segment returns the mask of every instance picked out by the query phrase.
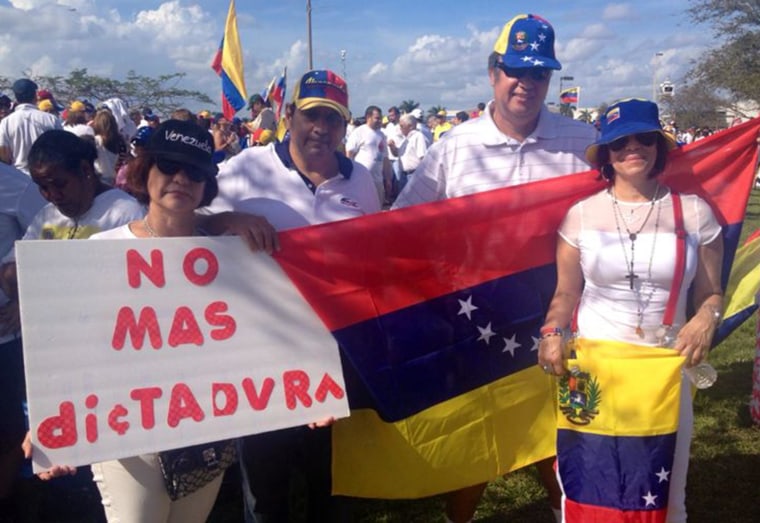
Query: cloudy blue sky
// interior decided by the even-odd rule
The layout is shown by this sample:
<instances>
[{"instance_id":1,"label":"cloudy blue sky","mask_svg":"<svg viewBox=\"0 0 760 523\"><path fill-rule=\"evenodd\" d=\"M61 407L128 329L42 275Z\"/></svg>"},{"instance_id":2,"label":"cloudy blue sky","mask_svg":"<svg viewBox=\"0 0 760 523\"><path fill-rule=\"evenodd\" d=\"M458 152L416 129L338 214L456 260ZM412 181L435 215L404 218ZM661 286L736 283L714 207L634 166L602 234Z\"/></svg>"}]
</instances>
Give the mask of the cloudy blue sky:
<instances>
[{"instance_id":1,"label":"cloudy blue sky","mask_svg":"<svg viewBox=\"0 0 760 523\"><path fill-rule=\"evenodd\" d=\"M522 2L471 0L384 0L378 3L359 0L312 0L313 59L315 68L330 68L347 77L353 113L362 113L368 103L386 108L410 98L425 108L440 104L451 110L468 108L491 98L485 62L503 24L514 15L527 11L542 15L553 24L557 35L556 50L564 69L554 75L547 102L557 99L560 76L572 76L575 80L564 85L581 85L581 106L593 106L625 96L652 96L653 81L678 81L705 49L716 46L710 27L692 25L684 13L689 4L687 0L643 0L624 2L545 0ZM183 87L200 90L218 100L220 83L209 66L223 31L229 0L0 0L0 75L16 79L25 71L43 75L65 75L74 68L86 67L91 73L120 78L130 69L147 76L178 72L187 73ZM290 83L308 67L306 0L236 0L248 92L258 92L287 64Z\"/></svg>"}]
</instances>

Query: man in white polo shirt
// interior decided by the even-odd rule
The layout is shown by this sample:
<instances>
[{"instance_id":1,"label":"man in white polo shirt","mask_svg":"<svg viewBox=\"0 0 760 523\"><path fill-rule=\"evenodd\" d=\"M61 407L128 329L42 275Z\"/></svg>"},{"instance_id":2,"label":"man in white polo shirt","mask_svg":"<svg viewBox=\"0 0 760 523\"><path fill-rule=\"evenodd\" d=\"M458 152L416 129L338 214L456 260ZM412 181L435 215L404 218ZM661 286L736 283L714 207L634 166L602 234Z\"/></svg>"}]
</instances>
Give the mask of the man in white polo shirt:
<instances>
[{"instance_id":1,"label":"man in white polo shirt","mask_svg":"<svg viewBox=\"0 0 760 523\"><path fill-rule=\"evenodd\" d=\"M27 157L33 143L45 131L53 129L62 129L62 122L57 116L39 110L35 104L37 96L37 84L28 79L23 78L15 81L12 87L17 103L16 107L12 113L0 121L0 161L14 166L28 175Z\"/></svg>"},{"instance_id":2,"label":"man in white polo shirt","mask_svg":"<svg viewBox=\"0 0 760 523\"><path fill-rule=\"evenodd\" d=\"M548 111L544 104L553 70L562 69L554 54L554 30L549 22L535 15L523 14L515 17L505 25L488 60L488 73L494 96L481 117L464 122L446 133L446 138L433 144L393 206L397 208L532 182L588 169L584 149L596 139L596 130L591 126ZM448 495L447 518L455 523L470 521L486 484L481 484ZM537 464L542 481L547 488L556 519L560 521L560 491L551 467L552 459Z\"/></svg>"},{"instance_id":3,"label":"man in white polo shirt","mask_svg":"<svg viewBox=\"0 0 760 523\"><path fill-rule=\"evenodd\" d=\"M317 70L306 73L296 84L293 101L285 110L291 136L287 141L247 149L220 165L218 178L219 194L204 212L218 213L203 220L203 227L216 234L238 234L255 249L271 252L278 248L276 232L299 227L351 218L380 211L380 206L371 175L366 168L337 152L345 134L349 114L347 85L343 79L331 71ZM344 521L346 506L331 498L330 465L331 449L329 428L296 427L243 438L241 464L249 480L251 493L255 499L255 512L262 521L288 521L291 469L298 468L306 478L308 494L308 521Z\"/></svg>"}]
</instances>

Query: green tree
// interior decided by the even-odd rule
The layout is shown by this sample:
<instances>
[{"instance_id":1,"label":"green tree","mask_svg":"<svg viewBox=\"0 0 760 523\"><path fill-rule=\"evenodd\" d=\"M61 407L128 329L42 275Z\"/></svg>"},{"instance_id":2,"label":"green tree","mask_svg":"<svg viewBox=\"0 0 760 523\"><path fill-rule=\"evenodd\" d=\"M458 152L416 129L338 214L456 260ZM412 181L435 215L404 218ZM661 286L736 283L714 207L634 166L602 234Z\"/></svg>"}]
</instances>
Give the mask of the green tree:
<instances>
[{"instance_id":1,"label":"green tree","mask_svg":"<svg viewBox=\"0 0 760 523\"><path fill-rule=\"evenodd\" d=\"M436 115L440 111L446 111L446 108L443 106L432 106L428 111L427 115Z\"/></svg>"},{"instance_id":2,"label":"green tree","mask_svg":"<svg viewBox=\"0 0 760 523\"><path fill-rule=\"evenodd\" d=\"M400 103L402 104L399 104L399 108L402 113L409 113L416 108L419 107L419 103L414 101L414 100L409 99L411 100L405 100Z\"/></svg>"},{"instance_id":3,"label":"green tree","mask_svg":"<svg viewBox=\"0 0 760 523\"><path fill-rule=\"evenodd\" d=\"M757 87L760 83L760 5L758 0L741 1L737 0L691 0L691 6L687 11L693 22L711 24L715 35L716 48L703 54L696 62L689 74L689 79L697 83L703 83L709 88L726 91L733 101L749 100L760 103L760 91Z\"/></svg>"},{"instance_id":4,"label":"green tree","mask_svg":"<svg viewBox=\"0 0 760 523\"><path fill-rule=\"evenodd\" d=\"M130 70L124 80L116 80L96 75L89 74L86 68L72 70L67 77L59 76L42 76L26 75L41 87L50 90L61 103L85 99L95 104L113 97L122 98L130 107L149 106L158 113L167 114L191 101L209 104L214 103L204 92L181 88L186 73L176 73L160 75L156 78L140 75ZM0 89L9 90L13 80L0 76Z\"/></svg>"},{"instance_id":5,"label":"green tree","mask_svg":"<svg viewBox=\"0 0 760 523\"><path fill-rule=\"evenodd\" d=\"M588 109L584 109L579 112L577 119L584 122L589 123L593 123L594 118L593 113L594 112Z\"/></svg>"},{"instance_id":6,"label":"green tree","mask_svg":"<svg viewBox=\"0 0 760 523\"><path fill-rule=\"evenodd\" d=\"M560 114L567 117L572 118L574 117L574 112L577 108L574 106L568 103L564 103L560 104Z\"/></svg>"},{"instance_id":7,"label":"green tree","mask_svg":"<svg viewBox=\"0 0 760 523\"><path fill-rule=\"evenodd\" d=\"M731 105L725 98L720 96L703 82L698 82L692 84L678 85L672 96L664 96L660 99L661 117L668 120L675 120L680 129L685 129L691 127L703 127L722 128L726 126L726 108Z\"/></svg>"}]
</instances>

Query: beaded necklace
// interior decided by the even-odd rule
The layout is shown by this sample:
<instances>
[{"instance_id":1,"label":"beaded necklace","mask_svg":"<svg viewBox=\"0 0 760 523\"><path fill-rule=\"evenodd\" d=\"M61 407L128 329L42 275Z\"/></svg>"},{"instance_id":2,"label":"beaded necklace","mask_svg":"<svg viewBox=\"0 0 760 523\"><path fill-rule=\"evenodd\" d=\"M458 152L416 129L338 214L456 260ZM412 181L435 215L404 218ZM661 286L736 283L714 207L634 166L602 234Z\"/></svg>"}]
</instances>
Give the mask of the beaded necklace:
<instances>
[{"instance_id":1,"label":"beaded necklace","mask_svg":"<svg viewBox=\"0 0 760 523\"><path fill-rule=\"evenodd\" d=\"M630 289L635 293L637 305L637 325L635 331L640 338L644 338L644 332L642 328L643 314L651 299L654 292L653 287L644 301L641 295L641 285L634 285L634 281L639 279L639 275L634 272L635 243L639 235L646 225L652 213L659 194L659 186L658 186L649 204L649 208L640 227L634 232L629 229L625 221L613 188L609 191L613 201L613 212L615 223L628 272L625 277L629 282ZM653 258L656 245L656 239L659 226L662 201L659 201L654 227L654 233L647 271L647 278L651 280ZM621 228L621 220L630 242L630 260L629 258Z\"/></svg>"}]
</instances>

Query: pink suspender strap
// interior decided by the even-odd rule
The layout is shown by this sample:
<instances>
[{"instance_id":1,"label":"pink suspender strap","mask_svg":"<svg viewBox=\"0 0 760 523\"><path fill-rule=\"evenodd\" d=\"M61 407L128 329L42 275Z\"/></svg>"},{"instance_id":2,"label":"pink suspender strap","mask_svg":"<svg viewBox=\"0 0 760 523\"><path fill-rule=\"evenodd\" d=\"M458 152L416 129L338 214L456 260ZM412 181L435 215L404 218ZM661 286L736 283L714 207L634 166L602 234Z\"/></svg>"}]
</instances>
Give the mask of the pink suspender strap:
<instances>
[{"instance_id":1,"label":"pink suspender strap","mask_svg":"<svg viewBox=\"0 0 760 523\"><path fill-rule=\"evenodd\" d=\"M676 240L676 251L674 273L669 297L664 314L663 323L664 326L672 326L683 280L684 280L686 248L686 232L684 226L684 222L681 198L679 194L672 191L671 194L673 206Z\"/></svg>"}]
</instances>

